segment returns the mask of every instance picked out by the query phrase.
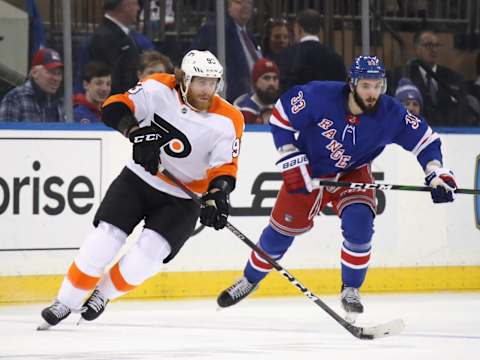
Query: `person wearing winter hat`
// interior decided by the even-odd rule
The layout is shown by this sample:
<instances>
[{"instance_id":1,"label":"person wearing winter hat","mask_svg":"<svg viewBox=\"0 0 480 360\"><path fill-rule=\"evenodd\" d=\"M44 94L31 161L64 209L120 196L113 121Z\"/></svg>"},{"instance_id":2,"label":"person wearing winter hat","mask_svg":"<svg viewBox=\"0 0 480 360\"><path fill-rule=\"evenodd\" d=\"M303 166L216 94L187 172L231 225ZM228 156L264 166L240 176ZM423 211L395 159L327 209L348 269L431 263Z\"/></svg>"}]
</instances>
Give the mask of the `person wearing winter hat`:
<instances>
[{"instance_id":1,"label":"person wearing winter hat","mask_svg":"<svg viewBox=\"0 0 480 360\"><path fill-rule=\"evenodd\" d=\"M243 94L234 101L234 105L241 111L244 116L246 124L267 124L273 107L279 96L279 70L277 65L271 60L264 58L260 58L255 64L252 71L252 80L253 92Z\"/></svg>"},{"instance_id":2,"label":"person wearing winter hat","mask_svg":"<svg viewBox=\"0 0 480 360\"><path fill-rule=\"evenodd\" d=\"M395 98L401 102L413 115L420 116L422 112L423 103L423 99L421 94L418 88L407 78L402 78L399 82L398 86L395 92Z\"/></svg>"}]
</instances>

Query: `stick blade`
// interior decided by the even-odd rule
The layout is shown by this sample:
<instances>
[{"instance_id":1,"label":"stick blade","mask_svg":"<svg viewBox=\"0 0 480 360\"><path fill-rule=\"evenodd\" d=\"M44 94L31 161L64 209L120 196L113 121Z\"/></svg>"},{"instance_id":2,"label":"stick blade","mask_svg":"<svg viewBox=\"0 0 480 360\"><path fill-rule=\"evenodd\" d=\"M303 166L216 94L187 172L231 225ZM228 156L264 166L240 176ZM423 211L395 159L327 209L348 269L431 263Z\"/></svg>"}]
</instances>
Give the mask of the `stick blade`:
<instances>
[{"instance_id":1,"label":"stick blade","mask_svg":"<svg viewBox=\"0 0 480 360\"><path fill-rule=\"evenodd\" d=\"M44 321L43 323L37 326L36 330L38 331L42 331L49 330L52 326L46 322Z\"/></svg>"},{"instance_id":2,"label":"stick blade","mask_svg":"<svg viewBox=\"0 0 480 360\"><path fill-rule=\"evenodd\" d=\"M361 328L361 333L360 338L365 339L373 339L397 335L403 331L405 327L405 322L401 319L396 319L386 323L377 325L372 327L367 327Z\"/></svg>"}]
</instances>

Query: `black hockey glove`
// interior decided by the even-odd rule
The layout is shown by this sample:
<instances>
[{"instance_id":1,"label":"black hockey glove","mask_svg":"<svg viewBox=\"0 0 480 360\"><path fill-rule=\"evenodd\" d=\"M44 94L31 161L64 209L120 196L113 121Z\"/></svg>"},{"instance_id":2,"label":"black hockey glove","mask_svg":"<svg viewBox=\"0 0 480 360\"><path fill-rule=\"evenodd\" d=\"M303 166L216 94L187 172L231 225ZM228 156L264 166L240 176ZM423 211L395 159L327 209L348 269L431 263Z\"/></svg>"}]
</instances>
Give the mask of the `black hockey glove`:
<instances>
[{"instance_id":1,"label":"black hockey glove","mask_svg":"<svg viewBox=\"0 0 480 360\"><path fill-rule=\"evenodd\" d=\"M210 190L201 197L202 203L200 210L200 221L204 226L214 227L217 231L225 227L229 213L229 194L225 191L214 188Z\"/></svg>"},{"instance_id":2,"label":"black hockey glove","mask_svg":"<svg viewBox=\"0 0 480 360\"><path fill-rule=\"evenodd\" d=\"M144 167L146 171L147 171L154 175L158 172L158 167L160 160L160 147L162 143L162 137L154 127L149 126L147 127L142 127L134 130L129 134L129 138L133 145L133 158L134 162Z\"/></svg>"}]
</instances>

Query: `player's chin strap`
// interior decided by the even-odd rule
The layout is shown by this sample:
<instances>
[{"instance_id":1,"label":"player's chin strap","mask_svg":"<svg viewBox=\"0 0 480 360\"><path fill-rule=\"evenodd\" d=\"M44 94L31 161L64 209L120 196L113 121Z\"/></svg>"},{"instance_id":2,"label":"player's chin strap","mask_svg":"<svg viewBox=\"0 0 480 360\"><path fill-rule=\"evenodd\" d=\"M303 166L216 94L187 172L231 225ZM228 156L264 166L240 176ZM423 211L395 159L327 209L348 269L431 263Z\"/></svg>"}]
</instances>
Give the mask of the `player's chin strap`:
<instances>
[{"instance_id":1,"label":"player's chin strap","mask_svg":"<svg viewBox=\"0 0 480 360\"><path fill-rule=\"evenodd\" d=\"M403 185L399 185L379 183L364 183L350 182L334 181L318 179L312 179L313 187L318 189L323 186L330 187L345 187L353 189L367 189L390 190L417 191L430 192L432 188L427 186ZM454 190L454 194L461 194L480 195L480 189L472 189L458 188Z\"/></svg>"},{"instance_id":2,"label":"player's chin strap","mask_svg":"<svg viewBox=\"0 0 480 360\"><path fill-rule=\"evenodd\" d=\"M399 334L404 328L404 322L400 319L393 320L384 324L370 327L361 327L355 326L344 319L302 284L292 275L285 269L229 222L227 222L225 227L229 230L238 238L258 254L282 275L293 285L308 298L330 315L333 319L354 336L360 339L372 339ZM198 195L193 192L171 173L159 163L159 171L167 178L174 183L188 195L192 200L198 204L202 202Z\"/></svg>"}]
</instances>

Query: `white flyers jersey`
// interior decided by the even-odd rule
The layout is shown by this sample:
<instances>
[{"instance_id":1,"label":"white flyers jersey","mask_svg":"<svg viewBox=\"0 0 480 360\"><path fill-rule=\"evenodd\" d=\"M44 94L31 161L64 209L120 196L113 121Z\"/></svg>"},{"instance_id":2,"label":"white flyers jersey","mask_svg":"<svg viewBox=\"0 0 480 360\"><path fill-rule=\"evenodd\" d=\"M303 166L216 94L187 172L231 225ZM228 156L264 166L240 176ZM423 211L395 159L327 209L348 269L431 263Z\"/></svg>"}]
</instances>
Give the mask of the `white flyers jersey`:
<instances>
[{"instance_id":1,"label":"white flyers jersey","mask_svg":"<svg viewBox=\"0 0 480 360\"><path fill-rule=\"evenodd\" d=\"M176 81L174 76L169 74L154 74L123 94L114 95L107 99L103 106L116 102L121 102L129 107L141 127L149 126L154 122L160 126L165 132L165 143L161 145L160 154L160 161L163 166L192 190L198 194L205 192L211 180L222 175L236 177L241 139L244 129L244 120L241 112L216 94L211 106L207 112L194 111L184 103L179 93L175 88ZM131 159L126 166L151 186L166 193L183 198L190 198L184 192L161 174L152 175Z\"/></svg>"}]
</instances>

